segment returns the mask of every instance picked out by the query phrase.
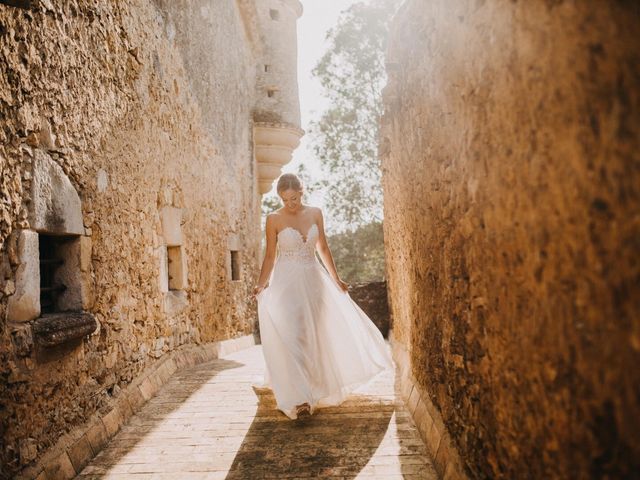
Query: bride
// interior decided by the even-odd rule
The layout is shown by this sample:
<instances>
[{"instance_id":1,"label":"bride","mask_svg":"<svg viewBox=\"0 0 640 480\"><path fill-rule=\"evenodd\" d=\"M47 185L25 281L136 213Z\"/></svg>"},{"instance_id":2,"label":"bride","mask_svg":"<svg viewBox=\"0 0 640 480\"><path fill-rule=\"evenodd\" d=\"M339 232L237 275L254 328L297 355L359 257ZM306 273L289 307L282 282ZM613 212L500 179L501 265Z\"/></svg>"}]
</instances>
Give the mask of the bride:
<instances>
[{"instance_id":1,"label":"bride","mask_svg":"<svg viewBox=\"0 0 640 480\"><path fill-rule=\"evenodd\" d=\"M303 188L299 178L293 174L284 174L278 179L277 190L284 206L266 217L266 250L258 281L254 291L258 304L258 316L265 363L264 386L272 389L279 410L292 419L311 414L319 407L341 404L349 393L393 365L383 336L371 320L349 296L347 284L339 278L324 232L322 211L318 208L304 205L301 200ZM315 255L316 250L327 270L320 264Z\"/></svg>"}]
</instances>

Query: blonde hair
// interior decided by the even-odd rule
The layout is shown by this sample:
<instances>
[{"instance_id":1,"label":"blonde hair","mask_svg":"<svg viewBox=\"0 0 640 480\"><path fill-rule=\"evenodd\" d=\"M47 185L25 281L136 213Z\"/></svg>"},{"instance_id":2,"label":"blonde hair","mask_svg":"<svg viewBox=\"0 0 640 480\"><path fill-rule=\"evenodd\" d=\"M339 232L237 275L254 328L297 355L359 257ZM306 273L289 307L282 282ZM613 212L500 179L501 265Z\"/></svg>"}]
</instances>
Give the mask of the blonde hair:
<instances>
[{"instance_id":1,"label":"blonde hair","mask_svg":"<svg viewBox=\"0 0 640 480\"><path fill-rule=\"evenodd\" d=\"M302 183L298 176L292 173L285 173L280 176L277 183L277 192L281 192L289 189L297 191L302 191L303 188Z\"/></svg>"}]
</instances>

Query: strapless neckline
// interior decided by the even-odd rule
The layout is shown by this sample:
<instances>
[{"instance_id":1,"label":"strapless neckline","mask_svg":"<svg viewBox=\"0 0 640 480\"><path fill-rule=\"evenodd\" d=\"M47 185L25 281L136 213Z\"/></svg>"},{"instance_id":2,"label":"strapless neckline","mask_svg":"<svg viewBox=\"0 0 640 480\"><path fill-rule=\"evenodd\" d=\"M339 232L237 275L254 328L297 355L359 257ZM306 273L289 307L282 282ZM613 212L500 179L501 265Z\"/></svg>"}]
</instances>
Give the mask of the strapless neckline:
<instances>
[{"instance_id":1,"label":"strapless neckline","mask_svg":"<svg viewBox=\"0 0 640 480\"><path fill-rule=\"evenodd\" d=\"M286 227L281 230L278 234L279 235L284 231L288 229L290 229L296 232L300 237L300 238L305 245L308 242L310 233L311 233L311 231L314 227L318 228L316 223L313 223L309 229L308 229L306 237L297 229L293 227L289 226Z\"/></svg>"}]
</instances>

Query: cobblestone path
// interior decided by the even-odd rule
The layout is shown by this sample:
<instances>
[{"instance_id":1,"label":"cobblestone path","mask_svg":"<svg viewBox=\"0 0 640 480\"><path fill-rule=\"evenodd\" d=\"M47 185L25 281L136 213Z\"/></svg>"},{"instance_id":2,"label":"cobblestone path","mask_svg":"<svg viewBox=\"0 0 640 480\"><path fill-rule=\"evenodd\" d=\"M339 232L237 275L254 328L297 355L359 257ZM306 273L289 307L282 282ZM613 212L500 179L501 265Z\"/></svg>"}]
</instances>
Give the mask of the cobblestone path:
<instances>
[{"instance_id":1,"label":"cobblestone path","mask_svg":"<svg viewBox=\"0 0 640 480\"><path fill-rule=\"evenodd\" d=\"M319 409L313 416L291 421L276 409L271 391L257 391L251 387L262 380L263 358L260 346L255 346L207 363L176 372L165 386L130 419L113 439L75 479L79 480L96 479L259 479L264 478L391 479L422 479L435 480L437 476L423 444L406 408L396 392L393 372L382 374L352 395L339 407Z\"/></svg>"}]
</instances>

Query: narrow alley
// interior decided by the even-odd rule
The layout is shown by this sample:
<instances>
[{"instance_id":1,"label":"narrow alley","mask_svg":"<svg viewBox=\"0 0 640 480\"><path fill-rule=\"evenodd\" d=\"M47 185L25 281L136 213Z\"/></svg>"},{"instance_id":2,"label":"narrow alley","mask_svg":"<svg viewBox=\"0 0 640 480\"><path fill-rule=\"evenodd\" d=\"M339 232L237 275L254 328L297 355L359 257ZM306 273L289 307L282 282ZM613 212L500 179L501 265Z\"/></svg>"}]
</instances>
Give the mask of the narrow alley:
<instances>
[{"instance_id":1,"label":"narrow alley","mask_svg":"<svg viewBox=\"0 0 640 480\"><path fill-rule=\"evenodd\" d=\"M176 372L162 389L133 417L128 421L111 441L76 478L80 480L97 479L176 479L211 479L306 478L351 479L360 478L411 479L434 479L438 478L409 412L398 395L393 372L384 373L354 394L341 406L318 410L314 415L292 422L276 409L273 397L268 390L253 390L252 384L260 383L263 366L261 346L253 346L218 359Z\"/></svg>"},{"instance_id":2,"label":"narrow alley","mask_svg":"<svg viewBox=\"0 0 640 480\"><path fill-rule=\"evenodd\" d=\"M565 0L0 0L0 480L352 478L448 480L640 480L640 159L640 1ZM335 406L293 422L279 411L269 390L259 389L271 330L286 341L274 351L285 352L275 368L287 390L304 390L317 372L342 381L341 370L377 371L372 345L382 358L388 345L395 367ZM362 319L356 329L333 313L338 302L350 307L342 319ZM304 393L286 408L302 407L320 396ZM335 295L334 286L347 293L366 315ZM358 383L355 378L326 392L341 400L345 385ZM280 330L264 328L266 316L282 319ZM278 291L273 266L282 260L290 266L280 270ZM299 179L278 188L284 175ZM352 349L361 338L377 339Z\"/></svg>"}]
</instances>

